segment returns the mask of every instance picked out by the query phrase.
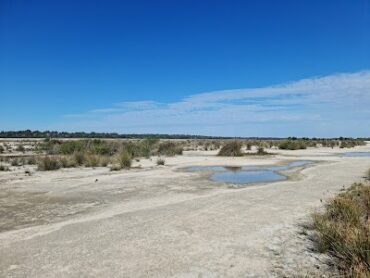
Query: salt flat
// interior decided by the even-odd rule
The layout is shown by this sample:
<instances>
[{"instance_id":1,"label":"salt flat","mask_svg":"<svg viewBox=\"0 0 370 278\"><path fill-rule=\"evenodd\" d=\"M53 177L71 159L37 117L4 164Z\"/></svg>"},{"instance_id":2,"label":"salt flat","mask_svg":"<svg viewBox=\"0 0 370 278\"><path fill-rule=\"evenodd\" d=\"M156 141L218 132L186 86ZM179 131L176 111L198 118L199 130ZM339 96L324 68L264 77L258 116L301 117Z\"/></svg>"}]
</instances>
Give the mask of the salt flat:
<instances>
[{"instance_id":1,"label":"salt flat","mask_svg":"<svg viewBox=\"0 0 370 278\"><path fill-rule=\"evenodd\" d=\"M111 172L106 168L89 169L85 168L65 169L49 172L35 172L30 176L24 175L24 169L0 173L0 277L274 277L311 274L318 275L326 273L325 257L311 252L310 242L302 232L301 225L309 220L309 214L322 206L321 202L357 181L363 181L363 177L370 164L370 159L365 157L340 157L337 152L370 151L370 145L344 150L324 148L291 151L271 150L277 155L262 157L251 156L234 158L217 157L214 152L188 151L182 156L166 158L166 166L155 166L155 159L135 162L140 168ZM238 166L255 165L280 165L295 160L314 160L316 164L288 171L289 180L265 184L257 184L241 187L210 181L204 173L183 171L184 167L214 165Z\"/></svg>"}]
</instances>

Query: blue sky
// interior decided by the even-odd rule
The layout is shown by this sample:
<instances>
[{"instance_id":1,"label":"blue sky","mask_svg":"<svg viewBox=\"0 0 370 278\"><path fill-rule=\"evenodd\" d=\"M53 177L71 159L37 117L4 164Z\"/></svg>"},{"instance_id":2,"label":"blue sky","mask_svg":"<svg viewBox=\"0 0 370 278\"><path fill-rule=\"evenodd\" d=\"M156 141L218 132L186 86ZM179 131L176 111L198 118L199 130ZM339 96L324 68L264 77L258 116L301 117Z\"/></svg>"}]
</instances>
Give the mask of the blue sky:
<instances>
[{"instance_id":1,"label":"blue sky","mask_svg":"<svg viewBox=\"0 0 370 278\"><path fill-rule=\"evenodd\" d=\"M370 0L306 1L204 1L93 1L40 1L0 0L0 130L27 129L45 129L75 131L90 131L182 133L238 136L370 136Z\"/></svg>"}]
</instances>

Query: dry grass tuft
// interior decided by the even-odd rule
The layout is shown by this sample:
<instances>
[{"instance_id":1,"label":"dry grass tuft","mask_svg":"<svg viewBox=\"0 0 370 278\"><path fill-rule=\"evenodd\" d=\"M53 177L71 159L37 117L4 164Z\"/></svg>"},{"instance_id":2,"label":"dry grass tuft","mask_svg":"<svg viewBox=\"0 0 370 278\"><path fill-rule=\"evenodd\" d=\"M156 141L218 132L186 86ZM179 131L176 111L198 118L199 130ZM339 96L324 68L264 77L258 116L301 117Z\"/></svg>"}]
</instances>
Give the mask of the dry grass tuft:
<instances>
[{"instance_id":1,"label":"dry grass tuft","mask_svg":"<svg viewBox=\"0 0 370 278\"><path fill-rule=\"evenodd\" d=\"M263 147L259 147L257 151L257 155L265 155L269 154L269 153L265 151Z\"/></svg>"},{"instance_id":2,"label":"dry grass tuft","mask_svg":"<svg viewBox=\"0 0 370 278\"><path fill-rule=\"evenodd\" d=\"M123 168L130 168L132 163L132 155L126 150L128 149L122 148L119 153L117 159L118 157L118 162L122 169Z\"/></svg>"},{"instance_id":3,"label":"dry grass tuft","mask_svg":"<svg viewBox=\"0 0 370 278\"><path fill-rule=\"evenodd\" d=\"M157 165L165 165L165 160L162 158L158 158L156 162Z\"/></svg>"},{"instance_id":4,"label":"dry grass tuft","mask_svg":"<svg viewBox=\"0 0 370 278\"><path fill-rule=\"evenodd\" d=\"M317 213L313 214L313 227L317 233L317 244L320 252L327 252L336 259L337 265L346 277L370 277L370 185L359 184L355 184L345 192L340 194L328 202L323 213Z\"/></svg>"},{"instance_id":5,"label":"dry grass tuft","mask_svg":"<svg viewBox=\"0 0 370 278\"><path fill-rule=\"evenodd\" d=\"M62 166L59 159L56 157L48 156L44 156L46 157L39 158L37 162L37 164L38 170L43 171L48 171L60 169Z\"/></svg>"},{"instance_id":6,"label":"dry grass tuft","mask_svg":"<svg viewBox=\"0 0 370 278\"><path fill-rule=\"evenodd\" d=\"M85 167L98 167L100 164L100 156L91 154L90 155L86 155L85 160Z\"/></svg>"}]
</instances>

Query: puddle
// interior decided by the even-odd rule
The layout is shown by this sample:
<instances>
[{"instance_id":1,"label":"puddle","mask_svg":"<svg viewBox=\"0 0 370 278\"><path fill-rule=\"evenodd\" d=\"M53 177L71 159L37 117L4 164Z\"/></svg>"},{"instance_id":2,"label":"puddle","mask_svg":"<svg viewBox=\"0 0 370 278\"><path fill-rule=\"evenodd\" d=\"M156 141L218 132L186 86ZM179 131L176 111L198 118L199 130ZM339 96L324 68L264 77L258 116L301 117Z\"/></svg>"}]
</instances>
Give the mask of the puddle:
<instances>
[{"instance_id":1,"label":"puddle","mask_svg":"<svg viewBox=\"0 0 370 278\"><path fill-rule=\"evenodd\" d=\"M343 153L342 156L347 157L370 157L370 152L346 152L348 153Z\"/></svg>"},{"instance_id":2,"label":"puddle","mask_svg":"<svg viewBox=\"0 0 370 278\"><path fill-rule=\"evenodd\" d=\"M207 172L214 172L210 177L211 181L239 184L245 184L267 182L279 181L288 179L287 177L279 173L279 172L288 170L296 167L300 167L308 165L314 163L311 161L295 161L286 165L280 166L246 166L242 167L238 166L195 166L187 168L187 171L196 172L202 171Z\"/></svg>"}]
</instances>

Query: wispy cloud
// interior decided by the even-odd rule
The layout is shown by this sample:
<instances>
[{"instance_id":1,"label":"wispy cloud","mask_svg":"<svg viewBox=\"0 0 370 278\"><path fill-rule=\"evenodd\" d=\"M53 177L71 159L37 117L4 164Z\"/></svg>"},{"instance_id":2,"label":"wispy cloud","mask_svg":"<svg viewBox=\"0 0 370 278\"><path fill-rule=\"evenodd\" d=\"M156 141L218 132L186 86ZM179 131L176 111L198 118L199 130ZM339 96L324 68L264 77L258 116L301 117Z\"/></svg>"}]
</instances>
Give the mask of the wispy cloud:
<instances>
[{"instance_id":1,"label":"wispy cloud","mask_svg":"<svg viewBox=\"0 0 370 278\"><path fill-rule=\"evenodd\" d=\"M152 101L123 102L100 108L77 115L65 115L61 128L75 130L115 131L125 133L137 132L142 133L179 133L242 136L285 136L289 135L308 136L369 136L370 117L370 71L363 71L358 73L340 74L306 79L279 85L261 88L254 88L209 92L189 96L176 102L168 103L163 103Z\"/></svg>"}]
</instances>

